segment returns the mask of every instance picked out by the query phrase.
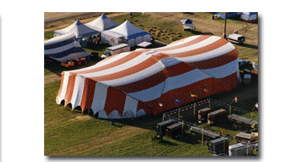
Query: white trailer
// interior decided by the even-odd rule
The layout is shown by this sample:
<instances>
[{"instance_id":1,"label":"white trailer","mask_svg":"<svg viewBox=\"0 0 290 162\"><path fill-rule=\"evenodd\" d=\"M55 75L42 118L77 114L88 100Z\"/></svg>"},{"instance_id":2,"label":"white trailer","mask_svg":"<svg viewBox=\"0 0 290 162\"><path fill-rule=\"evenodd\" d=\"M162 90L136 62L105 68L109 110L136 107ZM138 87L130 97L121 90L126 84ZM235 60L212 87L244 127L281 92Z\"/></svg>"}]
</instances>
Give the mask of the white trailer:
<instances>
[{"instance_id":1,"label":"white trailer","mask_svg":"<svg viewBox=\"0 0 290 162\"><path fill-rule=\"evenodd\" d=\"M253 147L255 146L249 143L236 143L238 144L230 145L228 150L229 154L229 156L244 156L253 154Z\"/></svg>"},{"instance_id":2,"label":"white trailer","mask_svg":"<svg viewBox=\"0 0 290 162\"><path fill-rule=\"evenodd\" d=\"M105 44L110 44L108 45L114 46L122 43L126 43L125 39L122 35L109 31L105 31L101 33L101 42Z\"/></svg>"},{"instance_id":3,"label":"white trailer","mask_svg":"<svg viewBox=\"0 0 290 162\"><path fill-rule=\"evenodd\" d=\"M101 57L102 58L106 58L110 56L124 52L126 52L130 51L130 47L129 44L121 43L123 44L115 45L117 46L108 47L104 53Z\"/></svg>"}]
</instances>

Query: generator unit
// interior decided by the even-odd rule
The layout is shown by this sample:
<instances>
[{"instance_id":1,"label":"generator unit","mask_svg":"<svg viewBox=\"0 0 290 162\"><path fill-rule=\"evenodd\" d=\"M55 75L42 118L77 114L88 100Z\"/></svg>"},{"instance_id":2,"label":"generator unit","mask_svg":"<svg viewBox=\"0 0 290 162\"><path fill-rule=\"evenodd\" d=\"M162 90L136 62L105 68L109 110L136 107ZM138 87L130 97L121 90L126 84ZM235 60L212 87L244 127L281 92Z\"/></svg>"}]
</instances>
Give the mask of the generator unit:
<instances>
[{"instance_id":1,"label":"generator unit","mask_svg":"<svg viewBox=\"0 0 290 162\"><path fill-rule=\"evenodd\" d=\"M220 109L215 111L214 111L210 113L208 113L207 124L214 125L215 125L219 123L223 123L227 121L228 116L228 112L224 109Z\"/></svg>"},{"instance_id":2,"label":"generator unit","mask_svg":"<svg viewBox=\"0 0 290 162\"><path fill-rule=\"evenodd\" d=\"M212 109L210 108L202 108L204 109L200 109L198 112L198 123L201 124L206 121L207 121L207 117L208 113L212 112Z\"/></svg>"},{"instance_id":3,"label":"generator unit","mask_svg":"<svg viewBox=\"0 0 290 162\"><path fill-rule=\"evenodd\" d=\"M156 135L156 139L164 140L163 139L163 135L164 137L167 126L171 125L177 122L175 121L177 120L171 119L164 121L156 124L156 131L155 129Z\"/></svg>"},{"instance_id":4,"label":"generator unit","mask_svg":"<svg viewBox=\"0 0 290 162\"><path fill-rule=\"evenodd\" d=\"M166 127L165 136L172 138L178 138L182 136L183 127L181 122L179 122L174 124L173 124Z\"/></svg>"},{"instance_id":5,"label":"generator unit","mask_svg":"<svg viewBox=\"0 0 290 162\"><path fill-rule=\"evenodd\" d=\"M212 152L210 153L218 154L223 153L228 154L229 140L229 139L225 137L222 137L209 141L208 146L208 151Z\"/></svg>"}]
</instances>

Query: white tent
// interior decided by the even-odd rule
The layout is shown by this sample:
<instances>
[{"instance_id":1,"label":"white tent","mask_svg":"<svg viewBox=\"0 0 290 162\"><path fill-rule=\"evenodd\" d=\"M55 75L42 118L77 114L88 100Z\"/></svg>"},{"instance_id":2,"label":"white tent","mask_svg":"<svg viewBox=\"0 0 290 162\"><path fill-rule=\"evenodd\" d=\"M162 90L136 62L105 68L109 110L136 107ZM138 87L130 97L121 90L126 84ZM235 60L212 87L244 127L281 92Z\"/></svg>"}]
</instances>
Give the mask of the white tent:
<instances>
[{"instance_id":1,"label":"white tent","mask_svg":"<svg viewBox=\"0 0 290 162\"><path fill-rule=\"evenodd\" d=\"M99 32L103 32L102 31L111 29L119 25L120 25L120 24L114 21L107 17L106 17L103 13L100 17L90 22L85 24L87 26Z\"/></svg>"},{"instance_id":2,"label":"white tent","mask_svg":"<svg viewBox=\"0 0 290 162\"><path fill-rule=\"evenodd\" d=\"M92 36L92 35L97 34L97 31L88 27L83 24L78 20L76 22L66 28L59 30L54 31L55 36L63 35L73 33L76 37L78 39L80 38Z\"/></svg>"},{"instance_id":3,"label":"white tent","mask_svg":"<svg viewBox=\"0 0 290 162\"><path fill-rule=\"evenodd\" d=\"M247 22L256 22L258 17L258 16L257 12L242 12L241 16L241 20Z\"/></svg>"},{"instance_id":4,"label":"white tent","mask_svg":"<svg viewBox=\"0 0 290 162\"><path fill-rule=\"evenodd\" d=\"M82 48L78 42L77 43L76 38L74 34L65 34L67 35L58 36L44 42L44 54L45 56L60 62L71 60L78 58L86 57L86 56L90 55L89 53L82 49Z\"/></svg>"},{"instance_id":5,"label":"white tent","mask_svg":"<svg viewBox=\"0 0 290 162\"><path fill-rule=\"evenodd\" d=\"M150 35L150 33L142 30L138 28L132 24L127 20L125 22L118 26L110 30L107 31L111 32L116 33L120 35L124 36L125 39L131 47L135 46L140 43L144 41L149 41L151 40Z\"/></svg>"}]
</instances>

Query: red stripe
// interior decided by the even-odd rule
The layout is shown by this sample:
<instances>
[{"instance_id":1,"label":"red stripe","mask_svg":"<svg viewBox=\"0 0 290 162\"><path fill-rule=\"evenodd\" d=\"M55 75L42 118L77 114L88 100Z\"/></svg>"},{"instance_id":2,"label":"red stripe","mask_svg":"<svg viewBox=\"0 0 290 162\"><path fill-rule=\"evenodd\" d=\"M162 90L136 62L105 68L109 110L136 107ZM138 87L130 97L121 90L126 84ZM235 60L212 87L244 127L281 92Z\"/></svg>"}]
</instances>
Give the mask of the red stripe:
<instances>
[{"instance_id":1,"label":"red stripe","mask_svg":"<svg viewBox=\"0 0 290 162\"><path fill-rule=\"evenodd\" d=\"M212 36L210 35L201 35L201 36L195 39L185 43L171 47L159 49L155 49L158 51L163 51L172 50L185 47L187 46L191 46L192 45L200 42Z\"/></svg>"},{"instance_id":2,"label":"red stripe","mask_svg":"<svg viewBox=\"0 0 290 162\"><path fill-rule=\"evenodd\" d=\"M146 106L143 102L139 101L138 102L137 108L136 112L137 112L141 109L143 109L145 111L146 115L152 115L152 108Z\"/></svg>"},{"instance_id":3,"label":"red stripe","mask_svg":"<svg viewBox=\"0 0 290 162\"><path fill-rule=\"evenodd\" d=\"M138 56L144 52L149 51L149 49L145 49L147 50L134 51L132 52L128 55L111 63L107 64L103 66L97 67L93 69L86 70L75 72L72 73L76 74L82 74L96 72L107 69L120 65L124 63L133 59Z\"/></svg>"},{"instance_id":4,"label":"red stripe","mask_svg":"<svg viewBox=\"0 0 290 162\"><path fill-rule=\"evenodd\" d=\"M190 71L195 69L195 68L183 62L180 62L180 63L170 66L165 69L167 69L168 77L171 77L183 74Z\"/></svg>"},{"instance_id":5,"label":"red stripe","mask_svg":"<svg viewBox=\"0 0 290 162\"><path fill-rule=\"evenodd\" d=\"M89 77L92 79L98 81L102 81L111 80L123 77L136 73L145 69L153 65L158 62L153 58L151 57L142 62L141 63L129 68L122 71L120 71L116 73L105 75L94 77Z\"/></svg>"},{"instance_id":6,"label":"red stripe","mask_svg":"<svg viewBox=\"0 0 290 162\"><path fill-rule=\"evenodd\" d=\"M122 91L126 93L131 93L144 90L155 86L163 82L166 78L164 74L163 70L151 76L141 80L131 83L124 85L119 86L115 86L115 88Z\"/></svg>"},{"instance_id":7,"label":"red stripe","mask_svg":"<svg viewBox=\"0 0 290 162\"><path fill-rule=\"evenodd\" d=\"M236 73L233 74L228 76L222 79L211 78L205 79L201 81L193 83L193 84L169 91L164 94L162 94L160 98L152 101L146 102L145 104L152 105L153 107L153 103L161 102L164 105L161 107L157 106L156 104L154 105L153 114L156 115L164 111L193 101L193 98L191 98L190 93L194 94L198 96L194 99L200 99L206 97L226 91L230 91L230 90L238 85L238 82ZM178 103L174 102L175 99L178 99L182 102ZM203 89L208 89L210 93L205 93ZM228 85L229 81L230 82L232 83Z\"/></svg>"},{"instance_id":8,"label":"red stripe","mask_svg":"<svg viewBox=\"0 0 290 162\"><path fill-rule=\"evenodd\" d=\"M76 75L73 75L71 74L68 79L68 83L66 92L65 97L65 105L63 106L67 106L71 101L72 96L74 88L75 81Z\"/></svg>"},{"instance_id":9,"label":"red stripe","mask_svg":"<svg viewBox=\"0 0 290 162\"><path fill-rule=\"evenodd\" d=\"M104 109L106 112L108 116L113 110L117 110L120 114L122 116L125 104L126 98L126 94L112 87L108 87L107 94L106 102L105 103Z\"/></svg>"},{"instance_id":10,"label":"red stripe","mask_svg":"<svg viewBox=\"0 0 290 162\"><path fill-rule=\"evenodd\" d=\"M253 20L251 20L241 19L242 21L247 22L252 22L250 23L255 22L257 21L257 19Z\"/></svg>"},{"instance_id":11,"label":"red stripe","mask_svg":"<svg viewBox=\"0 0 290 162\"><path fill-rule=\"evenodd\" d=\"M238 54L236 50L236 49L233 50L225 54L208 60L202 61L197 62L189 63L188 64L198 69L210 69L218 67L224 65L233 61L237 59L238 58Z\"/></svg>"},{"instance_id":12,"label":"red stripe","mask_svg":"<svg viewBox=\"0 0 290 162\"><path fill-rule=\"evenodd\" d=\"M80 106L82 110L83 113L86 109L91 108L94 97L95 87L96 81L94 81L90 79L86 78L85 80L83 93L81 102Z\"/></svg>"},{"instance_id":13,"label":"red stripe","mask_svg":"<svg viewBox=\"0 0 290 162\"><path fill-rule=\"evenodd\" d=\"M230 42L228 42L228 41L223 38L220 38L220 39L212 43L197 49L192 50L183 52L181 52L174 54L170 54L170 56L175 57L184 57L196 55L203 54L203 53L211 51L220 47Z\"/></svg>"}]
</instances>

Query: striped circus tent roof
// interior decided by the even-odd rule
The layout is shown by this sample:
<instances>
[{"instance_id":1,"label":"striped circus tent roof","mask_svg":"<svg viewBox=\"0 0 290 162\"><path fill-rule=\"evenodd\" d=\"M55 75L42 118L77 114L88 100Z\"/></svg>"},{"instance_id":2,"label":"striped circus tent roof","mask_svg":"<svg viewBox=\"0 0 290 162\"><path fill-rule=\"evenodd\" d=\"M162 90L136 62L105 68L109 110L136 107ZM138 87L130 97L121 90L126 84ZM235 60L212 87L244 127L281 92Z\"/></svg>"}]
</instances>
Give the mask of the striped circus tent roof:
<instances>
[{"instance_id":1,"label":"striped circus tent roof","mask_svg":"<svg viewBox=\"0 0 290 162\"><path fill-rule=\"evenodd\" d=\"M61 36L55 37L44 42L44 54L45 56L60 62L71 60L73 60L77 58L80 58L85 57L90 55L89 53L82 49L82 48L78 42L77 43L76 38L74 34L67 34Z\"/></svg>"},{"instance_id":2,"label":"striped circus tent roof","mask_svg":"<svg viewBox=\"0 0 290 162\"><path fill-rule=\"evenodd\" d=\"M58 104L64 103L65 106L71 103L72 109L79 106L83 112L89 108L100 118L125 118L136 117L144 115L155 115L167 110L193 101L192 96L198 96L193 99L200 99L215 94L230 90L239 84L238 54L234 46L229 42L223 38L209 35L201 35L199 36L192 36L172 43L164 47L152 49L141 49L112 56L90 67L77 70L63 72L61 84L56 100Z\"/></svg>"}]
</instances>

